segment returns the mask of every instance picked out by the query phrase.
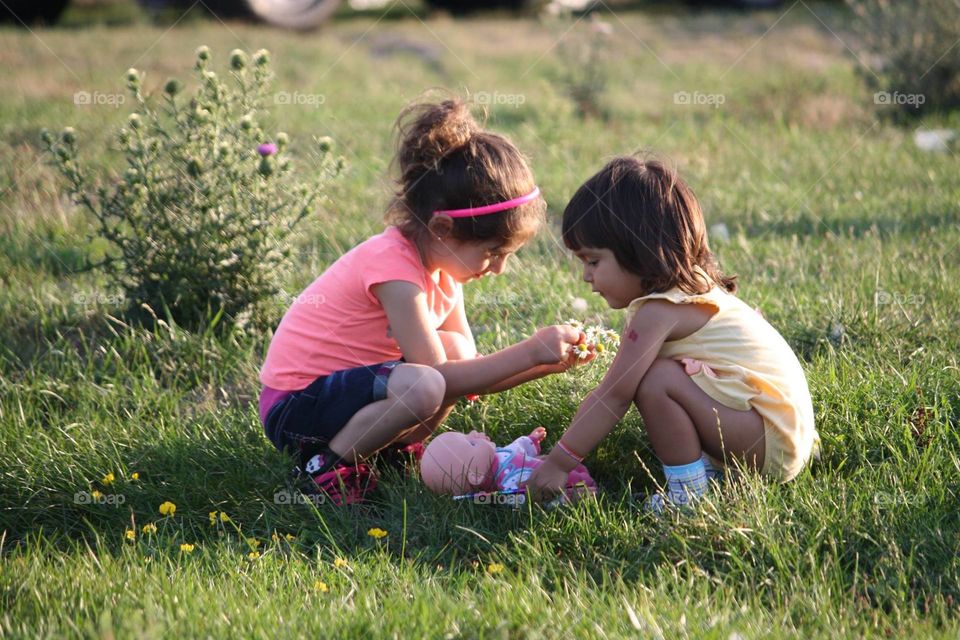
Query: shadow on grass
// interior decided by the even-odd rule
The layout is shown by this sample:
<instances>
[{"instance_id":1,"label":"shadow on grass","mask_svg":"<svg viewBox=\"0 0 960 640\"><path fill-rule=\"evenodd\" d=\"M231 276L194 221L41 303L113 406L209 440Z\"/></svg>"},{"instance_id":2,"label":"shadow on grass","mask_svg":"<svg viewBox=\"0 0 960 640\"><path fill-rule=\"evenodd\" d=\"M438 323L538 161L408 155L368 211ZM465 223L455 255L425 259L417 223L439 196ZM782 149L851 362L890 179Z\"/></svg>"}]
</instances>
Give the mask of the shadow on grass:
<instances>
[{"instance_id":1,"label":"shadow on grass","mask_svg":"<svg viewBox=\"0 0 960 640\"><path fill-rule=\"evenodd\" d=\"M960 223L960 211L952 209L921 214L905 212L901 215L891 212L879 212L866 216L825 220L821 219L807 211L800 212L796 217L765 222L745 222L741 228L748 237L772 235L786 236L815 237L829 234L852 239L858 239L870 234L878 234L885 239L893 236L917 234L934 231L941 228L952 230Z\"/></svg>"}]
</instances>

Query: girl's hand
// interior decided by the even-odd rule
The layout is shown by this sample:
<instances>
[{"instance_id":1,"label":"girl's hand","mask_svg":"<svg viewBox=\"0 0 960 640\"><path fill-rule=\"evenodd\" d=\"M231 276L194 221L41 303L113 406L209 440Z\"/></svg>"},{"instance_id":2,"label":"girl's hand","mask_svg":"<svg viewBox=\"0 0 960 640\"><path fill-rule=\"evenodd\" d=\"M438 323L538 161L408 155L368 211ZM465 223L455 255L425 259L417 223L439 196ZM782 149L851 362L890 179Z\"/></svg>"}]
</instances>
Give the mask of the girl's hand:
<instances>
[{"instance_id":1,"label":"girl's hand","mask_svg":"<svg viewBox=\"0 0 960 640\"><path fill-rule=\"evenodd\" d=\"M552 364L540 365L541 372L545 375L559 373L563 373L574 367L583 365L589 363L597 357L597 353L593 347L590 347L586 355L581 355L578 350L579 346L585 343L586 336L581 331L579 343L568 350L566 358L560 362Z\"/></svg>"},{"instance_id":2,"label":"girl's hand","mask_svg":"<svg viewBox=\"0 0 960 640\"><path fill-rule=\"evenodd\" d=\"M565 365L570 355L571 348L585 338L582 332L569 325L555 325L539 329L529 341L534 349L534 359L537 364L558 366Z\"/></svg>"},{"instance_id":3,"label":"girl's hand","mask_svg":"<svg viewBox=\"0 0 960 640\"><path fill-rule=\"evenodd\" d=\"M545 502L562 493L565 488L569 474L547 458L533 473L528 480L526 487L532 499L536 502Z\"/></svg>"}]
</instances>

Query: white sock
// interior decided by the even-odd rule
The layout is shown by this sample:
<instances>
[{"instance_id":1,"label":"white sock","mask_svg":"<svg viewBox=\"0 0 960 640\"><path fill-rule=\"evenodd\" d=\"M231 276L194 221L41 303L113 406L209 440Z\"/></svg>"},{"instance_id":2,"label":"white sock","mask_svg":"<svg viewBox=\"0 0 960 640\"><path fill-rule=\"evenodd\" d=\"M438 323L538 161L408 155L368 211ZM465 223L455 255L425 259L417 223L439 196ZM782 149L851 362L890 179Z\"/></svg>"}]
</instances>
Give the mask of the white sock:
<instances>
[{"instance_id":1,"label":"white sock","mask_svg":"<svg viewBox=\"0 0 960 640\"><path fill-rule=\"evenodd\" d=\"M705 452L701 456L701 460L704 464L706 475L708 480L713 480L717 482L723 482L725 478L725 472L723 467L716 467Z\"/></svg>"},{"instance_id":2,"label":"white sock","mask_svg":"<svg viewBox=\"0 0 960 640\"><path fill-rule=\"evenodd\" d=\"M647 508L659 514L665 509L668 503L678 507L684 507L706 492L709 486L704 461L700 458L693 462L683 465L670 466L664 465L664 471L666 479L666 492L651 496L647 503Z\"/></svg>"}]
</instances>

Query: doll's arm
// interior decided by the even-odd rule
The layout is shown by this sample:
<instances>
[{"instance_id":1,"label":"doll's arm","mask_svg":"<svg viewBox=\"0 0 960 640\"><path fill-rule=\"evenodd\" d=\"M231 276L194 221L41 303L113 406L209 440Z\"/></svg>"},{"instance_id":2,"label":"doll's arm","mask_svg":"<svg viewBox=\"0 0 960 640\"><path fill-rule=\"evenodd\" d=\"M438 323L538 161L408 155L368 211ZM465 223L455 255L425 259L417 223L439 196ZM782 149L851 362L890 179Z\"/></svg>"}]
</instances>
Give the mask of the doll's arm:
<instances>
[{"instance_id":1,"label":"doll's arm","mask_svg":"<svg viewBox=\"0 0 960 640\"><path fill-rule=\"evenodd\" d=\"M535 440L530 436L521 436L509 444L501 448L510 451L512 455L521 453L528 457L536 457L540 452L540 444L539 440Z\"/></svg>"}]
</instances>

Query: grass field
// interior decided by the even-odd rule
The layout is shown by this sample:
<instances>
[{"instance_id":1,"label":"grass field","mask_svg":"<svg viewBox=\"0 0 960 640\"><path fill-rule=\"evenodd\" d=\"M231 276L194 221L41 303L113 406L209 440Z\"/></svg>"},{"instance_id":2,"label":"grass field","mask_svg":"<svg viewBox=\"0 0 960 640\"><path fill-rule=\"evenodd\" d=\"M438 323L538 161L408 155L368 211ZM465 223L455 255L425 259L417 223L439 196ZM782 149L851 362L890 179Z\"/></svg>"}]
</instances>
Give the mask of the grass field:
<instances>
[{"instance_id":1,"label":"grass field","mask_svg":"<svg viewBox=\"0 0 960 640\"><path fill-rule=\"evenodd\" d=\"M567 91L565 63L590 34L588 22L421 18L404 12L339 20L319 34L299 35L245 24L190 20L171 29L134 23L115 27L0 31L0 420L0 631L3 637L255 636L368 637L955 637L960 629L960 433L959 162L956 155L923 153L913 145L912 131L875 118L873 96L859 78L844 14L835 4L800 3L773 12L623 13L605 17L613 29L594 73L608 77L598 116L581 120ZM458 504L427 494L416 481L388 473L370 504L342 509L284 502L289 464L263 437L255 410L257 374L269 335L218 336L162 326L152 331L123 322L118 296L96 274L80 273L92 222L64 199L61 184L40 153L39 130L75 126L84 158L108 175L120 170L121 155L107 147L130 105L75 105L74 93L122 95L124 70L135 65L153 90L172 74L185 79L200 44L210 45L219 69L233 47L272 51L277 90L306 97L273 107L275 126L288 132L299 170L309 177L312 137L331 135L349 164L321 210L302 225L288 292L295 294L346 249L378 230L390 190L391 125L400 108L427 88L441 86L490 102L489 126L510 136L529 156L550 206L551 224L514 259L508 275L467 286L467 312L482 352L508 345L541 326L575 316L619 329L624 319L593 297L558 239L558 217L574 189L611 155L646 149L673 161L699 194L710 226L725 225L730 235L712 240L725 269L739 274L743 299L758 307L798 352L808 376L823 444L823 457L789 485L773 485L749 476L683 518L654 519L631 496L661 478L634 410L586 462L605 489L597 502L554 511ZM603 371L599 364L457 407L448 425L455 429L483 428L499 443L545 424L552 444ZM587 313L572 311L576 296L589 299ZM922 124L957 126L955 115ZM173 517L158 512L167 500L177 506ZM675 93L688 92L692 104L677 104Z\"/></svg>"}]
</instances>

